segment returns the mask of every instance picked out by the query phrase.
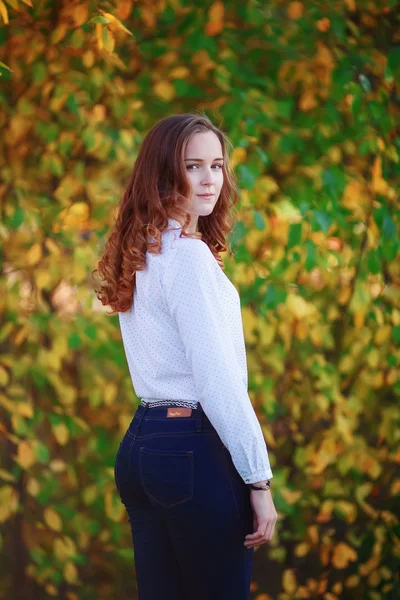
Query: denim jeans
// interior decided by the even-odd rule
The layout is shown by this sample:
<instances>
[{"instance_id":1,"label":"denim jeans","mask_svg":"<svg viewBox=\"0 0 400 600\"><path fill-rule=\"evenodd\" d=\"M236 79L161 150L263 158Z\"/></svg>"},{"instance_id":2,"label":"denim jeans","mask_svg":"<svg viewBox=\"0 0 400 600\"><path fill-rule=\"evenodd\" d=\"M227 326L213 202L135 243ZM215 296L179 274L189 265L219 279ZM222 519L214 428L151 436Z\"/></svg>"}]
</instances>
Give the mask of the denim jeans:
<instances>
[{"instance_id":1,"label":"denim jeans","mask_svg":"<svg viewBox=\"0 0 400 600\"><path fill-rule=\"evenodd\" d=\"M253 566L254 549L243 546L246 534L253 532L253 514L250 502L250 490L235 468L228 450L224 445L200 405L189 416L167 417L167 406L151 407L139 405L118 450L114 468L117 490L126 509L131 529L139 600L248 600Z\"/></svg>"}]
</instances>

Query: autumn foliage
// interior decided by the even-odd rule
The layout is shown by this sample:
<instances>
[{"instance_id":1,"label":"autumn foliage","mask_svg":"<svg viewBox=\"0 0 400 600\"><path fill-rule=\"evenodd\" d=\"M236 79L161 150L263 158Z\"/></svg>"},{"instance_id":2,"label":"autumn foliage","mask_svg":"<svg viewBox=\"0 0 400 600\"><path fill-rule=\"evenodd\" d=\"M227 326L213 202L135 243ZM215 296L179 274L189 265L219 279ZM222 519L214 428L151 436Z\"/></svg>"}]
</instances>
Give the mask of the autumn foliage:
<instances>
[{"instance_id":1,"label":"autumn foliage","mask_svg":"<svg viewBox=\"0 0 400 600\"><path fill-rule=\"evenodd\" d=\"M394 600L399 599L400 516L400 176L400 22L398 0L288 1L233 0L195 3L181 0L74 1L0 0L0 127L2 283L0 338L0 553L0 599L122 600L137 597L129 525L115 488L113 468L117 447L132 417L137 402L130 381L116 316L109 317L93 293L91 277L144 135L156 121L169 114L203 110L228 133L235 147L232 159L240 190L240 202L231 242L233 253L224 257L227 274L240 291L249 370L249 393L263 427L273 468L273 498L280 517L273 542L256 550L252 595L253 599Z\"/></svg>"}]
</instances>

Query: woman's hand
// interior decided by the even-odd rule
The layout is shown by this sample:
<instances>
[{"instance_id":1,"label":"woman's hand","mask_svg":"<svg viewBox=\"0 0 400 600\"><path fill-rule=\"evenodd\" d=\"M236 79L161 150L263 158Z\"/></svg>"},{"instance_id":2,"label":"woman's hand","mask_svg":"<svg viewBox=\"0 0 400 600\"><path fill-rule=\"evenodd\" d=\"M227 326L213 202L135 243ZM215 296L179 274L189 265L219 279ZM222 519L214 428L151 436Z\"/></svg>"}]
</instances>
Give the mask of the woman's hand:
<instances>
[{"instance_id":1,"label":"woman's hand","mask_svg":"<svg viewBox=\"0 0 400 600\"><path fill-rule=\"evenodd\" d=\"M258 491L250 489L250 500L253 511L253 533L246 535L244 544L246 548L251 548L263 544L272 539L278 515L272 499L271 490L265 491Z\"/></svg>"}]
</instances>

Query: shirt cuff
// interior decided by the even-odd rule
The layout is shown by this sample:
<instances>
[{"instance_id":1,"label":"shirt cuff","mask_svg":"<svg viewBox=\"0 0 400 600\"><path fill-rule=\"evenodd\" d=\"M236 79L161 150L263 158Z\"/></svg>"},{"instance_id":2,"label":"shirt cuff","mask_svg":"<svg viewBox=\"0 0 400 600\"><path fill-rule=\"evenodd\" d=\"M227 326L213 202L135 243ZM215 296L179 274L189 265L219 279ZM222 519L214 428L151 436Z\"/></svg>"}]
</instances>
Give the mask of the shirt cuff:
<instances>
[{"instance_id":1,"label":"shirt cuff","mask_svg":"<svg viewBox=\"0 0 400 600\"><path fill-rule=\"evenodd\" d=\"M252 474L247 477L244 478L244 482L248 484L255 483L260 481L269 480L273 478L272 470L270 469L266 469L268 470L259 471Z\"/></svg>"}]
</instances>

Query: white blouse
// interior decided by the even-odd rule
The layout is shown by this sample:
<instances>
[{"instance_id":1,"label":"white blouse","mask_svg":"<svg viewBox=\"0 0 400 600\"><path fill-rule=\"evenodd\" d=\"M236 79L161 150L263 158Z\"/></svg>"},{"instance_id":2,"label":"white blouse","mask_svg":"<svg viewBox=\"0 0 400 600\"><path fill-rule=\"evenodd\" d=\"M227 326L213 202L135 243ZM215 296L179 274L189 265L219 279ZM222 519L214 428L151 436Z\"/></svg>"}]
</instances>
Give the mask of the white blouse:
<instances>
[{"instance_id":1,"label":"white blouse","mask_svg":"<svg viewBox=\"0 0 400 600\"><path fill-rule=\"evenodd\" d=\"M247 391L247 363L239 296L238 292L219 265L206 243L201 240L190 238L180 238L181 226L177 220L168 219L169 231L162 231L162 250L160 254L146 253L147 265L145 271L137 271L134 303L128 312L119 312L120 327L125 352L134 390L137 396L150 402L163 399L199 402L208 418L231 455L235 467L246 484L273 478L263 433Z\"/></svg>"}]
</instances>

